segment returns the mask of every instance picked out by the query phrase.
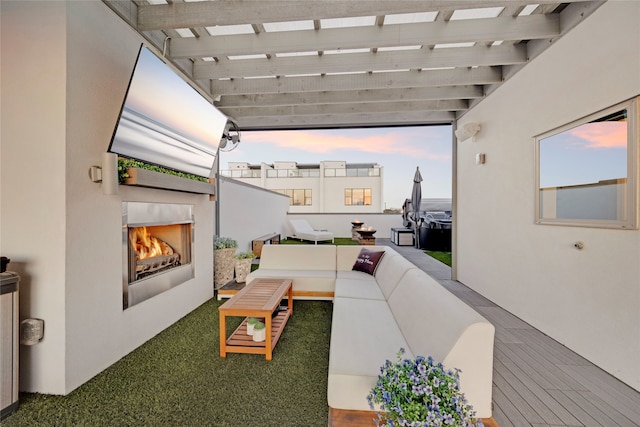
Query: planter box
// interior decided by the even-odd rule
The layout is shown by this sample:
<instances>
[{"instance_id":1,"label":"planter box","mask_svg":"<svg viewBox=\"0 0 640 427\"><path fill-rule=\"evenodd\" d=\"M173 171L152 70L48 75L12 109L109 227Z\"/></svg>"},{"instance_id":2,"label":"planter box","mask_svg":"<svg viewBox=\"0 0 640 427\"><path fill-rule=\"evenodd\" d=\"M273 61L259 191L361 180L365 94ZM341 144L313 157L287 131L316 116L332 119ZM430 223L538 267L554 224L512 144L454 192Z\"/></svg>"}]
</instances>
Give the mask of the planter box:
<instances>
[{"instance_id":1,"label":"planter box","mask_svg":"<svg viewBox=\"0 0 640 427\"><path fill-rule=\"evenodd\" d=\"M222 249L214 249L214 289L219 289L233 279L235 263L235 254L236 248L226 248Z\"/></svg>"},{"instance_id":2,"label":"planter box","mask_svg":"<svg viewBox=\"0 0 640 427\"><path fill-rule=\"evenodd\" d=\"M139 168L127 168L127 173L129 176L123 184L128 185L177 191L201 194L208 194L215 197L215 188L214 179L210 179L210 182L203 182L157 172Z\"/></svg>"}]
</instances>

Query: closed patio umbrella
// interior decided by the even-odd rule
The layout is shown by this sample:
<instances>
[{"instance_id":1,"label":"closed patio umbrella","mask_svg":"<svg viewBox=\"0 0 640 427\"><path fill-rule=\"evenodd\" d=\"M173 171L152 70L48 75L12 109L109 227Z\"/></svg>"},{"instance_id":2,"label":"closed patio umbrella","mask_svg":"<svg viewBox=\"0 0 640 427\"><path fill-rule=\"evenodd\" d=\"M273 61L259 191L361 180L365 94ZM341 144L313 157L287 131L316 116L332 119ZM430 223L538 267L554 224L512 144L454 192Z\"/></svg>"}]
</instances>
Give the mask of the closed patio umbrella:
<instances>
[{"instance_id":1,"label":"closed patio umbrella","mask_svg":"<svg viewBox=\"0 0 640 427\"><path fill-rule=\"evenodd\" d=\"M421 187L422 177L419 170L418 166L414 175L412 193L411 199L415 232L415 241L416 247L419 247L419 237L418 222L421 202L422 194Z\"/></svg>"}]
</instances>

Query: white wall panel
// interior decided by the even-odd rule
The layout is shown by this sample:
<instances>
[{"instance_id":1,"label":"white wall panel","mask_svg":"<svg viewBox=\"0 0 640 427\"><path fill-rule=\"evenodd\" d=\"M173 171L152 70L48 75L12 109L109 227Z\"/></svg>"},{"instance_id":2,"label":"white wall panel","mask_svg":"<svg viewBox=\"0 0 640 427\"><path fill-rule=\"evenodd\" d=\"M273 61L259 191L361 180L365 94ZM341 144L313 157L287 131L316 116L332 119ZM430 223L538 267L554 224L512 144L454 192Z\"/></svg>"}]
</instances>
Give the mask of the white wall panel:
<instances>
[{"instance_id":1,"label":"white wall panel","mask_svg":"<svg viewBox=\"0 0 640 427\"><path fill-rule=\"evenodd\" d=\"M636 389L640 389L640 366L637 362L640 351L640 232L563 226L534 225L534 136L640 94L640 2L607 2L583 23L562 38L459 120L459 126L467 122L479 122L483 127L475 142L469 140L458 144L457 272L459 280L569 347ZM486 153L486 165L475 165L475 157L478 152ZM575 241L584 241L585 248L580 252L573 247Z\"/></svg>"}]
</instances>

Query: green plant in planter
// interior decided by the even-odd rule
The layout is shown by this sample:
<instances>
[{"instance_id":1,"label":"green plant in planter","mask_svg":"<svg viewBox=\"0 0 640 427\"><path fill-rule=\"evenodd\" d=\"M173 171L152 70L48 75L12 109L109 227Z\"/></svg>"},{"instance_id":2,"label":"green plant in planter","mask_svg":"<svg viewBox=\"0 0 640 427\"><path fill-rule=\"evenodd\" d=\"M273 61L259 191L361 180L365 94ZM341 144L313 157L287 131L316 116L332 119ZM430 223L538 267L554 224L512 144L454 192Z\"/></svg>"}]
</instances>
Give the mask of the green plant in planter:
<instances>
[{"instance_id":1,"label":"green plant in planter","mask_svg":"<svg viewBox=\"0 0 640 427\"><path fill-rule=\"evenodd\" d=\"M445 370L441 363L435 363L432 357L417 356L415 360L403 359L404 348L397 353L397 362L386 361L382 368L375 386L370 392L367 398L370 407L374 410L374 404L379 404L382 412L378 413L377 425L390 427L394 426L447 426L476 427L483 426L482 421L475 418L475 412L467 402L459 387L459 370Z\"/></svg>"},{"instance_id":2,"label":"green plant in planter","mask_svg":"<svg viewBox=\"0 0 640 427\"><path fill-rule=\"evenodd\" d=\"M249 317L247 320L247 334L249 335L253 335L255 326L258 322L258 319L254 317Z\"/></svg>"},{"instance_id":3,"label":"green plant in planter","mask_svg":"<svg viewBox=\"0 0 640 427\"><path fill-rule=\"evenodd\" d=\"M256 323L253 329L253 341L257 342L261 342L265 340L266 339L266 335L265 324L261 322L257 322L259 323Z\"/></svg>"},{"instance_id":4,"label":"green plant in planter","mask_svg":"<svg viewBox=\"0 0 640 427\"><path fill-rule=\"evenodd\" d=\"M127 168L138 168L180 177L202 182L208 182L207 178L197 175L189 174L171 169L124 157L118 157L118 173L119 183L123 184L129 176L127 172Z\"/></svg>"},{"instance_id":5,"label":"green plant in planter","mask_svg":"<svg viewBox=\"0 0 640 427\"><path fill-rule=\"evenodd\" d=\"M224 237L214 236L214 249L237 248L237 241L233 239L226 237Z\"/></svg>"},{"instance_id":6,"label":"green plant in planter","mask_svg":"<svg viewBox=\"0 0 640 427\"><path fill-rule=\"evenodd\" d=\"M255 254L252 252L240 252L235 255L235 258L239 260L246 259L252 259L256 258Z\"/></svg>"}]
</instances>

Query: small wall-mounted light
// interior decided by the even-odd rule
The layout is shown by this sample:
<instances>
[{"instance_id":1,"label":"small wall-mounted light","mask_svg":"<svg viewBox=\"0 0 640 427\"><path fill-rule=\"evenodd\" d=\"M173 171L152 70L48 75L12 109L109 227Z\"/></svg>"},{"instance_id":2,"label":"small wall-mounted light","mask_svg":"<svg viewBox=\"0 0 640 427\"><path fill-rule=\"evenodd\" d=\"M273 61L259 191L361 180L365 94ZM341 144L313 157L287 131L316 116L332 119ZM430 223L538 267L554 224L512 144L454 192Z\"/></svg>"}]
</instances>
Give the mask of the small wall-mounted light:
<instances>
[{"instance_id":1,"label":"small wall-mounted light","mask_svg":"<svg viewBox=\"0 0 640 427\"><path fill-rule=\"evenodd\" d=\"M92 182L98 182L102 183L103 194L112 195L118 194L118 177L117 154L108 152L102 154L102 162L101 166L91 166L89 169L89 177Z\"/></svg>"},{"instance_id":2,"label":"small wall-mounted light","mask_svg":"<svg viewBox=\"0 0 640 427\"><path fill-rule=\"evenodd\" d=\"M477 152L475 162L476 160L476 165L480 165L485 164L486 160L486 154L484 153L478 153Z\"/></svg>"},{"instance_id":3,"label":"small wall-mounted light","mask_svg":"<svg viewBox=\"0 0 640 427\"><path fill-rule=\"evenodd\" d=\"M463 125L455 131L455 135L459 142L462 142L472 137L472 141L475 141L476 135L480 132L482 127L480 123L470 122Z\"/></svg>"}]
</instances>

